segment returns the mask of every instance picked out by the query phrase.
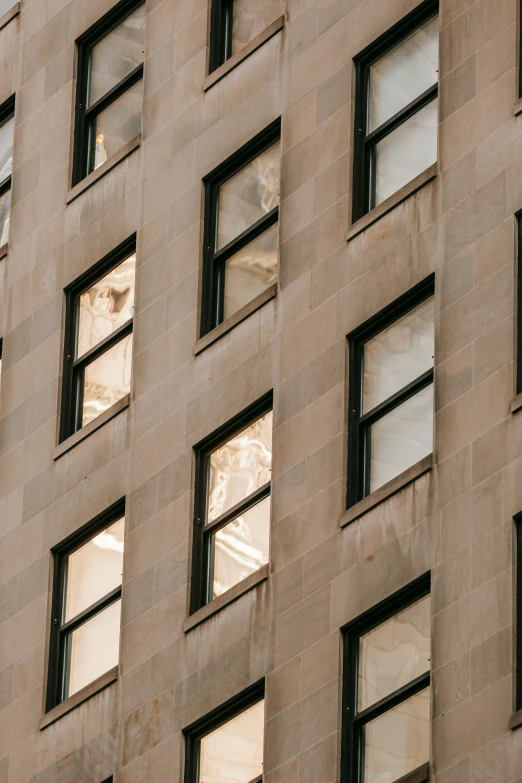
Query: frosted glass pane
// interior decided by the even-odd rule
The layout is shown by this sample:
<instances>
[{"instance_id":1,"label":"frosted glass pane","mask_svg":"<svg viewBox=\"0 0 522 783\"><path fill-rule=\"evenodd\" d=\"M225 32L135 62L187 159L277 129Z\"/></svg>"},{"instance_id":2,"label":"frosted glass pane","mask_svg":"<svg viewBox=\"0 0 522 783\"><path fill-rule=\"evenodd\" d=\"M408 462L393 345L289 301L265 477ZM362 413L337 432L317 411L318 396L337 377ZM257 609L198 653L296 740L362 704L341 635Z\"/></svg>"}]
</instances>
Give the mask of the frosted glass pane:
<instances>
[{"instance_id":1,"label":"frosted glass pane","mask_svg":"<svg viewBox=\"0 0 522 783\"><path fill-rule=\"evenodd\" d=\"M277 223L226 261L224 319L228 318L272 285L277 281L277 269L279 234Z\"/></svg>"},{"instance_id":2,"label":"frosted glass pane","mask_svg":"<svg viewBox=\"0 0 522 783\"><path fill-rule=\"evenodd\" d=\"M67 560L67 569L65 622L70 620L105 596L122 583L122 576L125 520L122 518L96 536L70 555Z\"/></svg>"},{"instance_id":3,"label":"frosted glass pane","mask_svg":"<svg viewBox=\"0 0 522 783\"><path fill-rule=\"evenodd\" d=\"M425 388L380 419L370 429L371 445L371 461L370 492L372 492L433 452L433 383Z\"/></svg>"},{"instance_id":4,"label":"frosted glass pane","mask_svg":"<svg viewBox=\"0 0 522 783\"><path fill-rule=\"evenodd\" d=\"M437 16L426 23L370 67L369 124L369 132L373 131L418 97L438 81L439 27L439 21Z\"/></svg>"},{"instance_id":5,"label":"frosted glass pane","mask_svg":"<svg viewBox=\"0 0 522 783\"><path fill-rule=\"evenodd\" d=\"M139 81L96 117L94 133L95 144L94 149L94 159L93 168L96 169L118 152L141 132L141 123L143 96L143 82Z\"/></svg>"},{"instance_id":6,"label":"frosted glass pane","mask_svg":"<svg viewBox=\"0 0 522 783\"><path fill-rule=\"evenodd\" d=\"M358 711L364 710L430 670L430 596L427 596L360 638L358 684Z\"/></svg>"},{"instance_id":7,"label":"frosted glass pane","mask_svg":"<svg viewBox=\"0 0 522 783\"><path fill-rule=\"evenodd\" d=\"M10 224L11 202L11 191L9 190L0 197L0 247L4 245L8 242L10 234Z\"/></svg>"},{"instance_id":8,"label":"frosted glass pane","mask_svg":"<svg viewBox=\"0 0 522 783\"><path fill-rule=\"evenodd\" d=\"M281 0L239 0L233 0L232 50L233 55L259 34L272 22L285 12Z\"/></svg>"},{"instance_id":9,"label":"frosted glass pane","mask_svg":"<svg viewBox=\"0 0 522 783\"><path fill-rule=\"evenodd\" d=\"M270 515L270 498L268 497L218 531L211 539L211 555L214 559L213 580L213 598L217 597L256 571L269 561Z\"/></svg>"},{"instance_id":10,"label":"frosted glass pane","mask_svg":"<svg viewBox=\"0 0 522 783\"><path fill-rule=\"evenodd\" d=\"M16 0L0 0L0 16L1 16L12 9L16 4Z\"/></svg>"},{"instance_id":11,"label":"frosted glass pane","mask_svg":"<svg viewBox=\"0 0 522 783\"><path fill-rule=\"evenodd\" d=\"M430 729L430 689L427 688L419 693L367 724L364 731L365 738L364 761L364 783L392 783L429 761Z\"/></svg>"},{"instance_id":12,"label":"frosted glass pane","mask_svg":"<svg viewBox=\"0 0 522 783\"><path fill-rule=\"evenodd\" d=\"M249 783L261 775L263 770L264 716L264 699L201 739L199 783Z\"/></svg>"},{"instance_id":13,"label":"frosted glass pane","mask_svg":"<svg viewBox=\"0 0 522 783\"><path fill-rule=\"evenodd\" d=\"M270 411L210 455L208 510L207 514L208 522L213 521L238 503L244 500L260 487L270 481L272 456L272 411Z\"/></svg>"},{"instance_id":14,"label":"frosted glass pane","mask_svg":"<svg viewBox=\"0 0 522 783\"><path fill-rule=\"evenodd\" d=\"M12 175L13 157L14 118L10 118L5 124L0 127L0 184L8 177Z\"/></svg>"},{"instance_id":15,"label":"frosted glass pane","mask_svg":"<svg viewBox=\"0 0 522 783\"><path fill-rule=\"evenodd\" d=\"M130 392L132 361L132 335L128 335L85 368L82 426L86 425Z\"/></svg>"},{"instance_id":16,"label":"frosted glass pane","mask_svg":"<svg viewBox=\"0 0 522 783\"><path fill-rule=\"evenodd\" d=\"M364 345L362 412L367 413L433 367L434 361L434 300L431 298L384 330Z\"/></svg>"},{"instance_id":17,"label":"frosted glass pane","mask_svg":"<svg viewBox=\"0 0 522 783\"><path fill-rule=\"evenodd\" d=\"M80 296L77 358L81 357L88 351L110 335L133 317L134 305L135 274L136 257L134 253L106 275Z\"/></svg>"},{"instance_id":18,"label":"frosted glass pane","mask_svg":"<svg viewBox=\"0 0 522 783\"><path fill-rule=\"evenodd\" d=\"M68 638L68 644L70 653L69 672L69 687L65 697L72 695L117 665L119 658L119 649L121 600L118 600L74 631Z\"/></svg>"},{"instance_id":19,"label":"frosted glass pane","mask_svg":"<svg viewBox=\"0 0 522 783\"><path fill-rule=\"evenodd\" d=\"M374 148L375 180L375 202L373 206L378 205L436 162L437 158L438 100L435 99L378 142Z\"/></svg>"},{"instance_id":20,"label":"frosted glass pane","mask_svg":"<svg viewBox=\"0 0 522 783\"><path fill-rule=\"evenodd\" d=\"M219 192L219 203L217 249L221 249L236 237L255 223L279 204L280 174L280 146L278 142L267 150L221 186Z\"/></svg>"},{"instance_id":21,"label":"frosted glass pane","mask_svg":"<svg viewBox=\"0 0 522 783\"><path fill-rule=\"evenodd\" d=\"M93 47L91 55L90 81L89 88L89 106L95 103L109 91L121 82L144 61L146 9L144 4L123 22Z\"/></svg>"}]
</instances>

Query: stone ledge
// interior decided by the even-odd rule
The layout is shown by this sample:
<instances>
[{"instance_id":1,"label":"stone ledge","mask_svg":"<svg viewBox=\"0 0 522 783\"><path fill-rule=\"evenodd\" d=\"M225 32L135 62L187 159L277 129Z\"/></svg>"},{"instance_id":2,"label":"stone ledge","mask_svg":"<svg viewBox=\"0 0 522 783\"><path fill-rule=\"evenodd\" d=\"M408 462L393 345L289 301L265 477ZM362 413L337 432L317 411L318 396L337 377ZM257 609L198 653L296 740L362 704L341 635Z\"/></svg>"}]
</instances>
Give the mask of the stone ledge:
<instances>
[{"instance_id":1,"label":"stone ledge","mask_svg":"<svg viewBox=\"0 0 522 783\"><path fill-rule=\"evenodd\" d=\"M118 666L116 666L66 700L59 704L44 715L40 722L39 727L41 731L81 704L110 685L118 679Z\"/></svg>"},{"instance_id":2,"label":"stone ledge","mask_svg":"<svg viewBox=\"0 0 522 783\"><path fill-rule=\"evenodd\" d=\"M429 779L429 763L426 763L409 773L408 773L396 781L395 783L428 783Z\"/></svg>"},{"instance_id":3,"label":"stone ledge","mask_svg":"<svg viewBox=\"0 0 522 783\"><path fill-rule=\"evenodd\" d=\"M69 204L94 184L140 146L141 142L141 133L129 142L117 153L110 158L70 189L66 197L66 204Z\"/></svg>"},{"instance_id":4,"label":"stone ledge","mask_svg":"<svg viewBox=\"0 0 522 783\"><path fill-rule=\"evenodd\" d=\"M430 454L408 469L351 507L342 515L340 526L343 527L360 518L384 501L401 490L432 469L433 465L433 454Z\"/></svg>"},{"instance_id":5,"label":"stone ledge","mask_svg":"<svg viewBox=\"0 0 522 783\"><path fill-rule=\"evenodd\" d=\"M0 17L0 30L3 28L13 19L20 13L20 3L18 2L9 10Z\"/></svg>"},{"instance_id":6,"label":"stone ledge","mask_svg":"<svg viewBox=\"0 0 522 783\"><path fill-rule=\"evenodd\" d=\"M347 241L349 241L364 231L400 204L435 178L438 173L438 164L435 163L408 183L387 199L354 223L349 230L347 237Z\"/></svg>"},{"instance_id":7,"label":"stone ledge","mask_svg":"<svg viewBox=\"0 0 522 783\"><path fill-rule=\"evenodd\" d=\"M252 589L268 579L269 575L269 564L266 564L233 587L197 611L186 619L184 625L184 633L188 632L248 592Z\"/></svg>"},{"instance_id":8,"label":"stone ledge","mask_svg":"<svg viewBox=\"0 0 522 783\"><path fill-rule=\"evenodd\" d=\"M58 445L54 450L53 459L56 460L72 449L79 443L90 436L93 432L100 428L130 405L130 394L127 394L117 402L84 427L83 427Z\"/></svg>"},{"instance_id":9,"label":"stone ledge","mask_svg":"<svg viewBox=\"0 0 522 783\"><path fill-rule=\"evenodd\" d=\"M205 78L203 85L203 92L207 91L215 84L223 78L231 71L284 27L285 17L281 16L267 27L250 42L239 51Z\"/></svg>"},{"instance_id":10,"label":"stone ledge","mask_svg":"<svg viewBox=\"0 0 522 783\"><path fill-rule=\"evenodd\" d=\"M197 341L194 347L194 355L197 355L219 339L277 295L277 283L275 283L238 311L232 316Z\"/></svg>"}]
</instances>

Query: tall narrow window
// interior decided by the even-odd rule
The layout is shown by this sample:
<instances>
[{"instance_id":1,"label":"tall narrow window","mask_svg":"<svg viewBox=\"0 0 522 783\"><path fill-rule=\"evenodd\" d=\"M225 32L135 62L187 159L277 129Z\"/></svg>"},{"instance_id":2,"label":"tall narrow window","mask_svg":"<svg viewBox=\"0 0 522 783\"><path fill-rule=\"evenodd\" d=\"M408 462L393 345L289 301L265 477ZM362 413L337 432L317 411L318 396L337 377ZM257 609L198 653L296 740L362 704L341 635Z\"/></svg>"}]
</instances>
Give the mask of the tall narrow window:
<instances>
[{"instance_id":1,"label":"tall narrow window","mask_svg":"<svg viewBox=\"0 0 522 783\"><path fill-rule=\"evenodd\" d=\"M118 248L67 290L66 335L61 439L63 440L101 415L130 393L132 362L132 343L135 268L136 260L134 236Z\"/></svg>"},{"instance_id":2,"label":"tall narrow window","mask_svg":"<svg viewBox=\"0 0 522 783\"><path fill-rule=\"evenodd\" d=\"M432 453L433 445L434 316L433 277L430 277L403 297L349 336L350 358L348 506L352 505L379 488Z\"/></svg>"},{"instance_id":3,"label":"tall narrow window","mask_svg":"<svg viewBox=\"0 0 522 783\"><path fill-rule=\"evenodd\" d=\"M146 5L140 0L122 0L78 41L78 82L76 111L75 150L73 180L75 184L119 152L141 133L143 93L143 69L145 46Z\"/></svg>"},{"instance_id":4,"label":"tall narrow window","mask_svg":"<svg viewBox=\"0 0 522 783\"><path fill-rule=\"evenodd\" d=\"M264 683L258 683L237 697L231 700L185 730L186 743L185 764L185 783L257 783L261 783L263 771L264 729L265 716Z\"/></svg>"},{"instance_id":5,"label":"tall narrow window","mask_svg":"<svg viewBox=\"0 0 522 783\"><path fill-rule=\"evenodd\" d=\"M2 372L2 360L3 342L3 338L0 338L0 402L1 400L1 392ZM1 414L1 410L0 408L0 412Z\"/></svg>"},{"instance_id":6,"label":"tall narrow window","mask_svg":"<svg viewBox=\"0 0 522 783\"><path fill-rule=\"evenodd\" d=\"M47 706L48 710L82 690L118 665L119 655L122 573L124 540L124 504L120 502L96 519L86 528L66 541L55 550L55 565Z\"/></svg>"},{"instance_id":7,"label":"tall narrow window","mask_svg":"<svg viewBox=\"0 0 522 783\"><path fill-rule=\"evenodd\" d=\"M380 780L389 783L423 783L429 780L430 729L430 662L431 632L430 580L428 574L344 628L343 734L342 749L342 783L375 783Z\"/></svg>"},{"instance_id":8,"label":"tall narrow window","mask_svg":"<svg viewBox=\"0 0 522 783\"><path fill-rule=\"evenodd\" d=\"M515 556L516 578L516 652L515 656L516 670L516 686L515 690L516 708L517 712L522 710L522 512L514 517L515 527Z\"/></svg>"},{"instance_id":9,"label":"tall narrow window","mask_svg":"<svg viewBox=\"0 0 522 783\"><path fill-rule=\"evenodd\" d=\"M518 230L518 247L517 251L518 255L517 270L517 333L516 378L516 394L522 394L522 213L517 214Z\"/></svg>"},{"instance_id":10,"label":"tall narrow window","mask_svg":"<svg viewBox=\"0 0 522 783\"><path fill-rule=\"evenodd\" d=\"M278 228L281 154L279 120L214 171L206 179L205 252L202 315L202 335L235 314L273 286L277 281L279 246L279 232Z\"/></svg>"},{"instance_id":11,"label":"tall narrow window","mask_svg":"<svg viewBox=\"0 0 522 783\"><path fill-rule=\"evenodd\" d=\"M15 100L13 96L0 107L0 251L8 242L10 234L11 196L13 161L14 119Z\"/></svg>"},{"instance_id":12,"label":"tall narrow window","mask_svg":"<svg viewBox=\"0 0 522 783\"><path fill-rule=\"evenodd\" d=\"M210 59L210 73L238 52L261 33L273 22L284 13L284 7L281 0L213 0L212 6Z\"/></svg>"},{"instance_id":13,"label":"tall narrow window","mask_svg":"<svg viewBox=\"0 0 522 783\"><path fill-rule=\"evenodd\" d=\"M357 74L354 177L353 190L353 220L356 220L385 200L437 161L438 121L438 62L439 40L438 0L426 0L417 9L365 50L356 58Z\"/></svg>"},{"instance_id":14,"label":"tall narrow window","mask_svg":"<svg viewBox=\"0 0 522 783\"><path fill-rule=\"evenodd\" d=\"M269 562L269 551L271 507L272 399L271 395L251 407L239 417L196 448L197 461L194 535L192 612L231 588Z\"/></svg>"}]
</instances>

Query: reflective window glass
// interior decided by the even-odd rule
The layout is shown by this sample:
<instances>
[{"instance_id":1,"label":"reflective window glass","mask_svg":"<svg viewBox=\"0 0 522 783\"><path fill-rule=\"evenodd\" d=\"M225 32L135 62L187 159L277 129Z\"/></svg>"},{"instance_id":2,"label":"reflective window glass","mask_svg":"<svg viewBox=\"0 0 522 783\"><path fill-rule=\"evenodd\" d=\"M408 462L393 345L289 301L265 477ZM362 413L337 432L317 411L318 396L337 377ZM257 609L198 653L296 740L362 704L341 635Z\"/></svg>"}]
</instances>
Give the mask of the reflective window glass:
<instances>
[{"instance_id":1,"label":"reflective window glass","mask_svg":"<svg viewBox=\"0 0 522 783\"><path fill-rule=\"evenodd\" d=\"M254 299L277 281L277 272L279 237L279 229L277 223L226 260L224 311L224 319L228 318Z\"/></svg>"},{"instance_id":2,"label":"reflective window glass","mask_svg":"<svg viewBox=\"0 0 522 783\"><path fill-rule=\"evenodd\" d=\"M215 520L238 503L243 501L256 490L271 480L272 445L272 412L270 411L210 455L209 489L207 518L208 522Z\"/></svg>"},{"instance_id":3,"label":"reflective window glass","mask_svg":"<svg viewBox=\"0 0 522 783\"><path fill-rule=\"evenodd\" d=\"M83 389L82 426L87 424L113 405L130 392L132 367L132 350L133 340L132 334L126 336L85 367Z\"/></svg>"},{"instance_id":4,"label":"reflective window glass","mask_svg":"<svg viewBox=\"0 0 522 783\"><path fill-rule=\"evenodd\" d=\"M4 193L0 198L0 248L9 241L10 231L11 197L11 190Z\"/></svg>"},{"instance_id":5,"label":"reflective window glass","mask_svg":"<svg viewBox=\"0 0 522 783\"><path fill-rule=\"evenodd\" d=\"M69 665L68 684L64 697L71 696L118 664L119 656L120 623L121 609L121 600L117 600L72 632L67 639L68 661Z\"/></svg>"},{"instance_id":6,"label":"reflective window glass","mask_svg":"<svg viewBox=\"0 0 522 783\"><path fill-rule=\"evenodd\" d=\"M430 596L427 596L360 637L359 648L358 681L358 710L361 711L374 704L430 670L430 639L431 605Z\"/></svg>"},{"instance_id":7,"label":"reflective window glass","mask_svg":"<svg viewBox=\"0 0 522 783\"><path fill-rule=\"evenodd\" d=\"M13 149L14 127L14 117L12 117L0 127L0 183L4 182L8 177L12 175L13 161Z\"/></svg>"},{"instance_id":8,"label":"reflective window glass","mask_svg":"<svg viewBox=\"0 0 522 783\"><path fill-rule=\"evenodd\" d=\"M115 29L109 33L98 43L92 48L91 55L89 94L89 105L93 104L126 78L144 61L146 8L145 3L134 12Z\"/></svg>"},{"instance_id":9,"label":"reflective window glass","mask_svg":"<svg viewBox=\"0 0 522 783\"><path fill-rule=\"evenodd\" d=\"M199 783L250 783L258 778L263 772L264 718L264 700L241 713L201 739L200 752Z\"/></svg>"},{"instance_id":10,"label":"reflective window glass","mask_svg":"<svg viewBox=\"0 0 522 783\"><path fill-rule=\"evenodd\" d=\"M369 108L369 132L373 131L421 95L438 81L439 27L438 16L427 22L370 67Z\"/></svg>"},{"instance_id":11,"label":"reflective window glass","mask_svg":"<svg viewBox=\"0 0 522 783\"><path fill-rule=\"evenodd\" d=\"M434 299L431 298L364 344L362 413L367 413L433 367L434 361Z\"/></svg>"},{"instance_id":12,"label":"reflective window glass","mask_svg":"<svg viewBox=\"0 0 522 783\"><path fill-rule=\"evenodd\" d=\"M212 599L223 593L269 562L270 512L271 507L269 496L257 504L251 507L231 522L219 530L211 539L211 558L213 578L212 585Z\"/></svg>"},{"instance_id":13,"label":"reflective window glass","mask_svg":"<svg viewBox=\"0 0 522 783\"><path fill-rule=\"evenodd\" d=\"M277 142L222 185L219 190L218 224L216 241L218 250L225 246L276 207L279 203L280 179L280 146Z\"/></svg>"},{"instance_id":14,"label":"reflective window glass","mask_svg":"<svg viewBox=\"0 0 522 783\"><path fill-rule=\"evenodd\" d=\"M96 169L118 152L129 142L141 133L141 123L143 96L143 82L139 81L96 116L94 127L94 147L92 168Z\"/></svg>"},{"instance_id":15,"label":"reflective window glass","mask_svg":"<svg viewBox=\"0 0 522 783\"><path fill-rule=\"evenodd\" d=\"M281 0L264 0L261 2L258 0L233 0L232 46L232 54L234 54L251 41L282 13L282 7Z\"/></svg>"},{"instance_id":16,"label":"reflective window glass","mask_svg":"<svg viewBox=\"0 0 522 783\"><path fill-rule=\"evenodd\" d=\"M14 0L0 0L0 16L1 16L9 11L16 5L16 1Z\"/></svg>"},{"instance_id":17,"label":"reflective window glass","mask_svg":"<svg viewBox=\"0 0 522 783\"><path fill-rule=\"evenodd\" d=\"M98 534L78 549L71 553L67 560L67 569L65 607L65 621L70 620L108 594L122 583L123 552L124 542L124 528L125 520L122 518Z\"/></svg>"}]
</instances>

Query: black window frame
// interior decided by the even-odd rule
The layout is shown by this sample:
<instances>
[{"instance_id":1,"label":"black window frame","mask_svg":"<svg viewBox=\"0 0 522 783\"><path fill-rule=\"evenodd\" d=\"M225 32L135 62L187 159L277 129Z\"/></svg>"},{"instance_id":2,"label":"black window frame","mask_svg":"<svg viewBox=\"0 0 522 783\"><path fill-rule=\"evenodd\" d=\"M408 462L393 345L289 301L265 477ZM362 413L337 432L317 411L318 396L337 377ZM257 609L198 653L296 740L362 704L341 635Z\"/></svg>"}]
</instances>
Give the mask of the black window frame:
<instances>
[{"instance_id":1,"label":"black window frame","mask_svg":"<svg viewBox=\"0 0 522 783\"><path fill-rule=\"evenodd\" d=\"M224 322L224 281L226 260L279 222L280 204L235 238L220 250L215 250L219 216L219 192L222 185L267 150L281 141L281 118L278 118L212 171L203 180L205 192L203 276L200 336L202 337Z\"/></svg>"},{"instance_id":2,"label":"black window frame","mask_svg":"<svg viewBox=\"0 0 522 783\"><path fill-rule=\"evenodd\" d=\"M75 695L64 697L67 684L67 678L70 673L66 672L66 636L122 597L122 585L116 588L80 613L66 622L61 622L66 599L65 588L67 577L67 558L75 551L101 532L125 516L125 498L122 498L87 523L51 550L53 558L53 585L48 674L46 700L46 713Z\"/></svg>"},{"instance_id":3,"label":"black window frame","mask_svg":"<svg viewBox=\"0 0 522 783\"><path fill-rule=\"evenodd\" d=\"M15 118L16 99L16 95L13 95L0 106L0 128L4 126L9 121ZM8 192L12 190L12 183L13 175L12 172L0 183L0 199ZM10 225L8 242L4 246L8 244L11 234L11 227ZM14 150L14 128L13 130L13 152ZM12 211L12 202L11 200L10 215ZM13 169L14 167L14 154L13 156Z\"/></svg>"},{"instance_id":4,"label":"black window frame","mask_svg":"<svg viewBox=\"0 0 522 783\"><path fill-rule=\"evenodd\" d=\"M233 13L233 4L234 0L213 0L212 4L210 26L210 45L209 68L209 75L232 57L232 35Z\"/></svg>"},{"instance_id":5,"label":"black window frame","mask_svg":"<svg viewBox=\"0 0 522 783\"><path fill-rule=\"evenodd\" d=\"M91 144L89 150L89 129L97 116L142 79L144 75L144 62L135 68L132 72L91 106L87 109L90 72L90 54L94 46L115 29L140 7L146 4L146 0L121 0L112 8L76 41L77 51L77 80L75 114L74 146L72 180L73 187L94 171L93 164L95 145Z\"/></svg>"},{"instance_id":6,"label":"black window frame","mask_svg":"<svg viewBox=\"0 0 522 783\"><path fill-rule=\"evenodd\" d=\"M522 711L522 511L514 516L514 554L515 576L515 712Z\"/></svg>"},{"instance_id":7,"label":"black window frame","mask_svg":"<svg viewBox=\"0 0 522 783\"><path fill-rule=\"evenodd\" d=\"M66 304L65 309L65 330L63 368L61 415L60 426L60 443L83 428L81 421L83 402L83 384L82 377L85 367L133 332L134 318L130 319L110 335L84 354L79 359L75 359L77 343L80 296L132 254L136 254L136 233L113 250L84 274L65 289Z\"/></svg>"},{"instance_id":8,"label":"black window frame","mask_svg":"<svg viewBox=\"0 0 522 783\"><path fill-rule=\"evenodd\" d=\"M235 518L267 497L271 496L272 482L270 481L252 493L242 501L229 509L208 525L205 525L208 499L209 477L209 461L212 453L246 428L268 413L273 411L273 392L270 391L194 447L196 460L195 477L191 591L190 611L191 615L216 599L209 598L212 575L209 562L209 547L208 542L217 531L227 525Z\"/></svg>"},{"instance_id":9,"label":"black window frame","mask_svg":"<svg viewBox=\"0 0 522 783\"><path fill-rule=\"evenodd\" d=\"M383 714L431 685L431 670L410 682L359 713L357 711L357 684L359 660L359 642L361 637L409 607L431 594L431 573L427 572L390 596L346 625L341 629L343 640L343 672L342 695L341 783L363 783L362 754L364 743L363 729L368 722ZM393 783L429 783L429 761L399 779Z\"/></svg>"},{"instance_id":10,"label":"black window frame","mask_svg":"<svg viewBox=\"0 0 522 783\"><path fill-rule=\"evenodd\" d=\"M265 699L265 680L261 679L210 712L183 730L185 741L185 760L184 783L199 783L199 764L201 740L213 731L222 726L251 707ZM249 783L262 783L263 775L261 775Z\"/></svg>"},{"instance_id":11,"label":"black window frame","mask_svg":"<svg viewBox=\"0 0 522 783\"><path fill-rule=\"evenodd\" d=\"M375 315L347 336L349 357L348 432L347 504L348 509L371 494L369 489L371 452L367 435L375 422L434 382L434 367L405 386L364 415L361 414L361 406L364 348L366 343L435 295L435 275L432 274Z\"/></svg>"},{"instance_id":12,"label":"black window frame","mask_svg":"<svg viewBox=\"0 0 522 783\"><path fill-rule=\"evenodd\" d=\"M516 256L517 257L516 270L517 281L516 286L517 307L516 326L516 395L522 394L522 210L516 214L517 226L517 238L518 244Z\"/></svg>"},{"instance_id":13,"label":"black window frame","mask_svg":"<svg viewBox=\"0 0 522 783\"><path fill-rule=\"evenodd\" d=\"M367 133L368 121L369 81L371 66L385 54L394 48L421 26L439 13L439 0L425 0L423 2L357 55L354 59L356 70L355 122L354 133L353 189L352 222L356 221L375 208L374 182L372 182L371 169L372 152L377 143L424 107L437 98L439 91L439 81L369 134Z\"/></svg>"}]
</instances>

